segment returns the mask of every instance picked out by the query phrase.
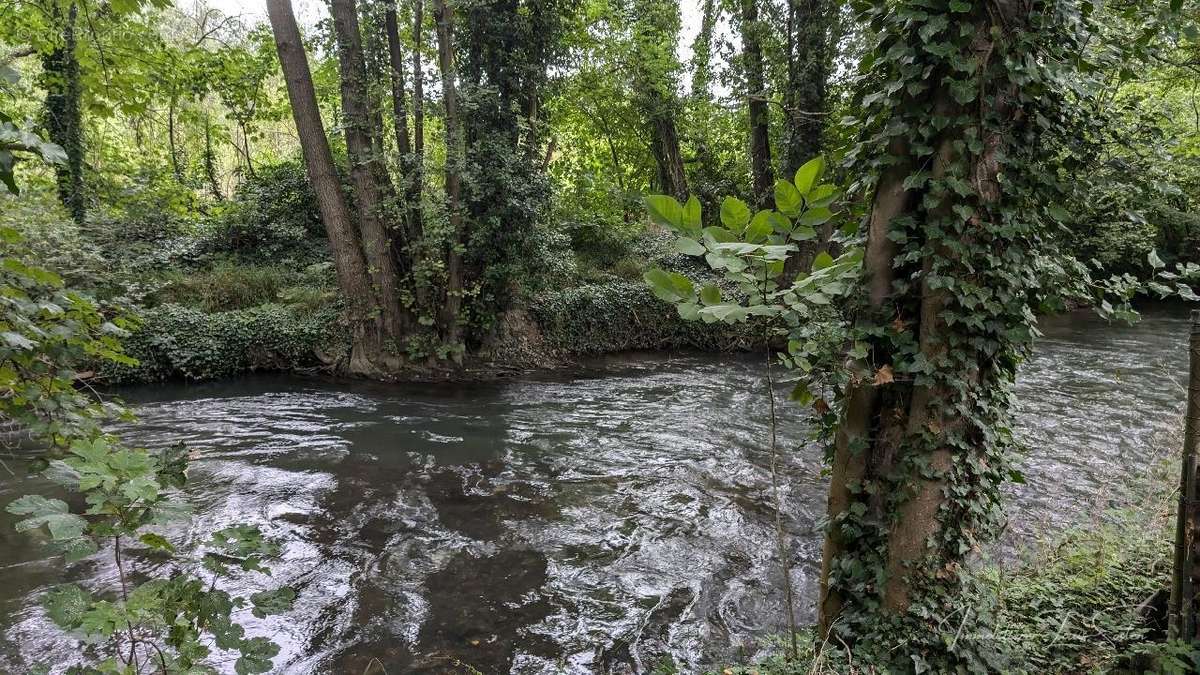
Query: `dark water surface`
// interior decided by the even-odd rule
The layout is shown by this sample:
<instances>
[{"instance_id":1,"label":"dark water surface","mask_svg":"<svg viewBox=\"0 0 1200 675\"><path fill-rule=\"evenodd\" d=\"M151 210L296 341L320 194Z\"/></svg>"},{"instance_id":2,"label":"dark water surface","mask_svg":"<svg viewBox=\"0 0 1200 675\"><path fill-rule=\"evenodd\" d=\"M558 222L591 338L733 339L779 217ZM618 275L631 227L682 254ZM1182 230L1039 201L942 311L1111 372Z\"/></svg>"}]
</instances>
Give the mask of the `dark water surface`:
<instances>
[{"instance_id":1,"label":"dark water surface","mask_svg":"<svg viewBox=\"0 0 1200 675\"><path fill-rule=\"evenodd\" d=\"M782 629L784 614L773 537L774 510L764 432L767 414L758 358L647 355L596 361L584 376L540 376L504 383L404 386L260 376L216 384L147 386L125 392L142 422L122 432L130 443L155 447L184 440L198 453L187 490L197 515L170 534L177 541L200 537L233 522L255 522L284 545L272 582L251 573L237 582L247 593L277 582L292 584L300 593L293 612L263 621L244 616L250 635L271 635L283 648L275 663L282 673L362 673L374 660L392 674L463 672L465 663L483 673L643 673L672 656L685 672L757 653L765 636ZM1110 325L1082 313L1043 322L1045 334L1019 380L1019 436L1032 450L1022 464L1029 483L1013 487L1013 538L1039 527L1080 521L1116 498L1127 474L1141 472L1152 459L1151 436L1178 422L1188 323L1185 308L1158 308L1133 327ZM0 516L0 672L23 673L34 660L66 664L77 646L49 625L37 601L45 590L67 579L113 589L116 569L103 553L66 569L27 536L12 532L12 515ZM782 422L787 515L802 622L813 619L825 485L818 451L806 443L803 417L787 407ZM21 459L6 459L17 477L0 468L0 504L43 487L24 473ZM141 558L136 566L151 571L156 563Z\"/></svg>"}]
</instances>

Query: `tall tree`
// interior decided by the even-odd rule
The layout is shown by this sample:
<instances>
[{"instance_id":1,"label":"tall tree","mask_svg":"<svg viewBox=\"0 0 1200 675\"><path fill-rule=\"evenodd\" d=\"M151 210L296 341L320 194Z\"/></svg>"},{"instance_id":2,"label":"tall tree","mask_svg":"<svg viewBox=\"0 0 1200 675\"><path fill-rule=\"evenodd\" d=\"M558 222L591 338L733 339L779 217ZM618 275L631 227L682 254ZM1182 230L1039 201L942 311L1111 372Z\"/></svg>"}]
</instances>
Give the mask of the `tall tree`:
<instances>
[{"instance_id":1,"label":"tall tree","mask_svg":"<svg viewBox=\"0 0 1200 675\"><path fill-rule=\"evenodd\" d=\"M466 245L466 232L461 205L462 187L461 173L463 162L463 137L462 122L459 114L454 55L455 49L453 15L446 0L434 0L439 65L442 81L442 92L446 134L445 190L446 206L450 221L450 237L447 255L447 277L440 320L443 339L447 344L456 345L462 341L461 310L465 285L464 276L463 251Z\"/></svg>"},{"instance_id":2,"label":"tall tree","mask_svg":"<svg viewBox=\"0 0 1200 675\"><path fill-rule=\"evenodd\" d=\"M836 6L833 0L789 0L787 20L787 82L783 99L786 123L782 167L783 174L790 177L804 163L822 152L822 139L827 115L826 90L831 61L832 43L831 28L836 22Z\"/></svg>"},{"instance_id":3,"label":"tall tree","mask_svg":"<svg viewBox=\"0 0 1200 675\"><path fill-rule=\"evenodd\" d=\"M46 91L45 108L45 125L49 140L63 148L66 154L66 161L55 166L59 197L73 219L82 224L86 215L86 197L84 193L84 144L81 100L82 96L81 77L76 35L78 8L75 2L68 2L65 13L60 3L54 2L49 12L52 23L60 29L61 36L51 51L43 56L43 68L42 85Z\"/></svg>"},{"instance_id":4,"label":"tall tree","mask_svg":"<svg viewBox=\"0 0 1200 675\"><path fill-rule=\"evenodd\" d=\"M861 644L884 634L907 643L898 657L886 648L874 654L902 670L911 669L914 652L936 673L958 670L936 623L959 600L957 584L967 556L999 531L1002 523L1001 486L1011 469L1011 388L1018 363L1029 347L1035 314L1043 300L1060 292L1038 276L1049 259L1063 263L1056 238L1062 227L1044 205L1061 200L1057 161L1079 142L1078 96L1097 90L1079 84L1101 70L1078 59L1109 51L1084 49L1095 35L1073 0L970 3L903 0L869 9L870 31L877 36L860 91L862 140L850 156L874 181L863 262L866 292L853 317L851 338L862 346L846 374L834 444L819 609L819 631Z\"/></svg>"},{"instance_id":5,"label":"tall tree","mask_svg":"<svg viewBox=\"0 0 1200 675\"><path fill-rule=\"evenodd\" d=\"M343 123L351 181L354 187L360 237L363 250L377 295L384 338L395 346L402 339L412 325L411 317L401 304L398 272L389 230L392 214L389 209L394 200L392 187L373 143L375 124L373 120L357 8L355 0L331 0L330 8L338 51Z\"/></svg>"},{"instance_id":6,"label":"tall tree","mask_svg":"<svg viewBox=\"0 0 1200 675\"><path fill-rule=\"evenodd\" d=\"M761 209L773 208L774 172L771 155L768 100L764 70L764 61L762 39L767 26L759 18L758 0L741 0L740 29L743 48L742 53L742 65L744 72L744 84L749 120L749 154L753 192L756 205Z\"/></svg>"},{"instance_id":7,"label":"tall tree","mask_svg":"<svg viewBox=\"0 0 1200 675\"><path fill-rule=\"evenodd\" d=\"M349 306L348 317L351 327L353 345L349 366L353 374L376 375L385 364L386 332L382 324L379 303L356 227L341 187L321 117L310 69L290 0L268 0L267 8L309 178L315 193L332 252L340 290Z\"/></svg>"},{"instance_id":8,"label":"tall tree","mask_svg":"<svg viewBox=\"0 0 1200 675\"><path fill-rule=\"evenodd\" d=\"M408 109L405 86L405 56L400 39L396 9L393 3L387 7L385 14L385 23L391 72L394 125L407 205L406 214L406 236L409 241L415 241L421 235L420 212L420 185L418 181L416 166L416 158L410 141L408 123ZM419 72L415 74L414 81L419 78Z\"/></svg>"},{"instance_id":9,"label":"tall tree","mask_svg":"<svg viewBox=\"0 0 1200 675\"><path fill-rule=\"evenodd\" d=\"M679 199L685 199L689 191L676 123L679 107L677 92L679 64L674 48L678 38L680 27L678 0L633 0L629 8L632 13L632 50L633 96L646 124L652 152L657 164L657 184L662 191Z\"/></svg>"}]
</instances>

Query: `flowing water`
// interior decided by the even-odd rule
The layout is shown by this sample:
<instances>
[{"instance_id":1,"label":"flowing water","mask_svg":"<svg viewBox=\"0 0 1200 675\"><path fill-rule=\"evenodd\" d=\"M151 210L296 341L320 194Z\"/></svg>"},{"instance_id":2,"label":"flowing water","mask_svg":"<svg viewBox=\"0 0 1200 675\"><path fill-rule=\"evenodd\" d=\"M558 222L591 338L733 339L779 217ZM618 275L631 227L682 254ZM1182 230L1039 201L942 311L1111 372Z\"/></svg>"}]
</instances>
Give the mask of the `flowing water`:
<instances>
[{"instance_id":1,"label":"flowing water","mask_svg":"<svg viewBox=\"0 0 1200 675\"><path fill-rule=\"evenodd\" d=\"M774 554L774 505L765 440L767 412L761 360L747 356L639 355L597 361L574 375L541 375L500 383L404 386L260 376L206 385L165 385L124 391L142 421L121 431L129 442L154 447L184 441L196 452L187 492L197 515L169 533L178 543L236 522L254 522L284 544L271 581L250 572L234 587L248 593L278 582L293 585L300 593L293 612L264 620L243 616L251 635L271 635L283 648L275 660L278 672L297 673L397 673L466 672L466 664L483 673L644 673L672 657L685 673L758 653L765 637L784 628L781 580ZM1013 486L1011 540L1036 529L1079 521L1122 495L1119 487L1154 461L1153 435L1174 426L1182 409L1187 324L1185 308L1154 308L1136 327L1111 326L1083 312L1043 322L1044 335L1019 379L1018 436L1031 450L1021 463L1028 483ZM56 583L76 579L93 588L113 588L116 570L103 552L67 569L30 538L12 532L12 516L2 514L0 526L0 672L23 673L32 662L66 663L78 646L48 624L37 598ZM785 406L781 426L786 515L801 622L812 621L826 483L818 450L806 442L804 416ZM21 458L5 460L16 476L0 469L0 504L45 486L25 475ZM161 562L138 556L137 569L152 572Z\"/></svg>"}]
</instances>

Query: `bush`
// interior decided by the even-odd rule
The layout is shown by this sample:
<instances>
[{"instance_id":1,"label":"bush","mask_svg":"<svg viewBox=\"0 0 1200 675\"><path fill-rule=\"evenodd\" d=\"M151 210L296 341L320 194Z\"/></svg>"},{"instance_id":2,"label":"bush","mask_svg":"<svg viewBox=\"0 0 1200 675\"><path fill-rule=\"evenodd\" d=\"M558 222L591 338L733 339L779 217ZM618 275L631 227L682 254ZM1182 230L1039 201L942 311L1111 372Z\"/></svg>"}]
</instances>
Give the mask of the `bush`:
<instances>
[{"instance_id":1,"label":"bush","mask_svg":"<svg viewBox=\"0 0 1200 675\"><path fill-rule=\"evenodd\" d=\"M249 309L209 314L198 310L177 305L165 305L141 312L139 328L125 341L126 352L140 363L134 367L106 367L101 373L115 383L153 382L176 378L195 380L216 379L253 371L286 370L319 365L322 353L334 357L346 349L349 339L340 325L338 308L332 307L316 312L275 305L265 305Z\"/></svg>"},{"instance_id":2,"label":"bush","mask_svg":"<svg viewBox=\"0 0 1200 675\"><path fill-rule=\"evenodd\" d=\"M761 338L755 338L754 326L742 325L709 324L683 321L673 306L656 298L646 284L640 281L614 282L586 285L542 294L532 305L531 310L549 346L565 353L596 354L622 351L690 348L704 350L737 350L752 347Z\"/></svg>"},{"instance_id":3,"label":"bush","mask_svg":"<svg viewBox=\"0 0 1200 675\"><path fill-rule=\"evenodd\" d=\"M236 253L260 260L277 260L283 256L311 260L313 252L323 250L325 234L315 196L302 163L297 160L258 167L255 175L242 181L230 201L213 222L208 244L210 251Z\"/></svg>"}]
</instances>

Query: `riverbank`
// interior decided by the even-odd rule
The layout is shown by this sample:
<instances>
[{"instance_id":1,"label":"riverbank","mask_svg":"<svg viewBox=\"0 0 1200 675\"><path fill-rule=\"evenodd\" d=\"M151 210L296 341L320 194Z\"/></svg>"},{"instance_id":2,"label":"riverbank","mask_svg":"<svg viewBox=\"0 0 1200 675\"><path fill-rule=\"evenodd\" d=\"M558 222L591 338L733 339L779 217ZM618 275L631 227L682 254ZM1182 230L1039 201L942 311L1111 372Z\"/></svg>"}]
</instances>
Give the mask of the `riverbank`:
<instances>
[{"instance_id":1,"label":"riverbank","mask_svg":"<svg viewBox=\"0 0 1200 675\"><path fill-rule=\"evenodd\" d=\"M492 340L460 370L415 368L396 379L489 379L526 372L570 367L583 357L625 352L665 350L694 350L710 352L743 351L762 343L748 326L683 321L670 304L659 301L641 281L607 281L543 293L530 300L527 307L508 311L499 321ZM125 342L126 352L140 362L137 366L107 366L102 374L110 383L124 385L174 380L203 381L227 378L254 372L296 372L335 371L349 352L349 335L334 304L313 307L269 303L243 309L212 312L173 303L136 311L140 324Z\"/></svg>"}]
</instances>

